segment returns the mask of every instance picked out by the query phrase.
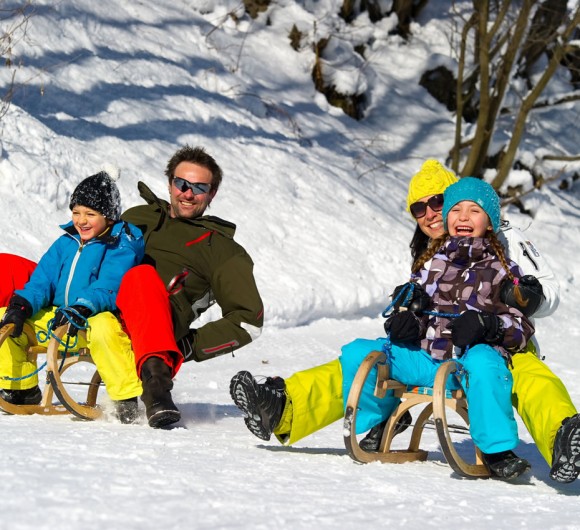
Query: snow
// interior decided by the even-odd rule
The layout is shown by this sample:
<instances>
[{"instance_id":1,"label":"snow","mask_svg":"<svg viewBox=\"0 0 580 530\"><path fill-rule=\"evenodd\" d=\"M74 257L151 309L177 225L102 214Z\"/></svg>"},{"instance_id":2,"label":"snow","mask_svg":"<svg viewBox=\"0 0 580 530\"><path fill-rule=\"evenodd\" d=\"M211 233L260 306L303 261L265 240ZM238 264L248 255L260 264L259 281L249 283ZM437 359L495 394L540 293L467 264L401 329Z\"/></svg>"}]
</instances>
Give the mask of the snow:
<instances>
[{"instance_id":1,"label":"snow","mask_svg":"<svg viewBox=\"0 0 580 530\"><path fill-rule=\"evenodd\" d=\"M444 162L453 140L453 117L417 84L425 68L449 63L450 44L444 34L448 2L429 3L429 14L412 27L415 37L408 43L387 34L394 21L384 20L371 29L362 14L348 33L337 14L340 2L280 0L254 21L245 16L239 0L38 1L26 38L14 47L23 62L13 105L0 123L0 250L38 260L69 218L68 199L77 184L109 162L119 167L123 208L142 203L135 184L141 179L162 197L167 193L164 169L169 156L183 143L205 146L225 170L223 185L209 212L238 224L237 237L255 261L255 275L267 310L263 337L229 357L184 365L177 377L173 395L184 416L176 429L152 430L144 423L127 426L108 418L89 423L58 416L0 416L1 529L279 528L464 527L472 528L580 528L580 481L565 486L549 480L548 469L520 420L520 455L530 460L534 469L514 483L460 479L446 464L433 431L426 431L423 446L431 452L427 463L356 465L345 452L340 421L289 448L251 436L227 392L231 376L244 368L256 375L286 375L336 358L342 345L357 337L376 338L382 334L382 313L392 288L408 278L410 262L408 245L415 225L404 209L408 180L427 157ZM561 305L555 315L537 322L537 335L550 367L562 378L576 404L580 403L576 288L580 280L578 254L580 193L572 178L580 163L542 161L539 156L552 148L562 154L578 154L577 102L533 114L522 149L547 175L562 172L561 177L525 197L534 219L509 206L502 214L525 232L548 259L561 282ZM355 91L368 89L367 117L357 123L332 106L312 87L313 41L331 35L340 54L373 34L365 61L331 57L337 81ZM298 53L289 46L288 34L294 22L305 35ZM521 171L514 174L514 183L527 184L528 178ZM8 80L6 68L0 72L0 83Z\"/></svg>"}]
</instances>

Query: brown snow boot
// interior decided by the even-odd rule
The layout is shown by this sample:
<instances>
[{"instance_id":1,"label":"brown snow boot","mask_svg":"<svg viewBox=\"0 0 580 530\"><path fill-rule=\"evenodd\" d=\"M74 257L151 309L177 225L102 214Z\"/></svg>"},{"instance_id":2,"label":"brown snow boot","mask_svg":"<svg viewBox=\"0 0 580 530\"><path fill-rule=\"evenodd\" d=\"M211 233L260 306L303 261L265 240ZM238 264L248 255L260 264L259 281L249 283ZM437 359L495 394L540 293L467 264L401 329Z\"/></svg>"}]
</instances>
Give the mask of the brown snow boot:
<instances>
[{"instance_id":1,"label":"brown snow boot","mask_svg":"<svg viewBox=\"0 0 580 530\"><path fill-rule=\"evenodd\" d=\"M151 357L144 362L141 371L141 375L143 390L141 399L145 405L148 422L151 427L156 428L164 427L172 424L180 420L181 414L172 399L170 391L173 387L172 375L171 370L160 357Z\"/></svg>"}]
</instances>

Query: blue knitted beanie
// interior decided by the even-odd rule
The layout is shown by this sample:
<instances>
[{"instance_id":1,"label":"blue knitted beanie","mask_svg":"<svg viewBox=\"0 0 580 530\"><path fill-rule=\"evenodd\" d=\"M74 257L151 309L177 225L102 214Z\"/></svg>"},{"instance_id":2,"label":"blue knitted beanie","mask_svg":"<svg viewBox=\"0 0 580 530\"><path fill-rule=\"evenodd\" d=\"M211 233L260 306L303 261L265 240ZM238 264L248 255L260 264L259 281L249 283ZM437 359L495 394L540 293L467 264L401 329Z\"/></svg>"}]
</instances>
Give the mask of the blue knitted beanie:
<instances>
[{"instance_id":1,"label":"blue knitted beanie","mask_svg":"<svg viewBox=\"0 0 580 530\"><path fill-rule=\"evenodd\" d=\"M447 187L444 192L444 204L442 214L445 230L447 230L447 217L452 207L462 201L470 201L476 203L485 211L489 218L495 233L499 232L500 224L500 201L498 196L493 187L484 181L473 177L463 177L458 182Z\"/></svg>"}]
</instances>

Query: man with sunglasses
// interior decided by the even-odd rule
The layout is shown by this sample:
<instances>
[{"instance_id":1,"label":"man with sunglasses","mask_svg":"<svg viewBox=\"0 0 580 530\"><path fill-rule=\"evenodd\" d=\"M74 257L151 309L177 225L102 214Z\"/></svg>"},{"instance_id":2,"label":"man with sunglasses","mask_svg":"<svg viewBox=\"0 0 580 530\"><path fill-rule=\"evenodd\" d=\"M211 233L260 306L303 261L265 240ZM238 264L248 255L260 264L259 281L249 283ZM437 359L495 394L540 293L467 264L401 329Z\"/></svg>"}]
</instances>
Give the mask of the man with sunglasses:
<instances>
[{"instance_id":1,"label":"man with sunglasses","mask_svg":"<svg viewBox=\"0 0 580 530\"><path fill-rule=\"evenodd\" d=\"M134 223L143 231L145 242L145 257L142 264L132 269L124 277L116 300L125 327L131 339L138 373L142 379L143 393L141 398L145 405L149 425L155 428L164 427L179 421L181 414L171 398L172 380L184 361L202 361L231 352L249 343L260 335L263 324L263 305L253 275L253 263L249 255L234 239L235 225L216 217L204 215L221 184L222 171L214 159L201 148L186 146L177 151L168 162L165 173L168 180L169 202L158 198L144 183L139 182L138 189L147 204L131 208L122 215L122 219ZM191 330L189 325L215 302L221 307L223 317Z\"/></svg>"}]
</instances>

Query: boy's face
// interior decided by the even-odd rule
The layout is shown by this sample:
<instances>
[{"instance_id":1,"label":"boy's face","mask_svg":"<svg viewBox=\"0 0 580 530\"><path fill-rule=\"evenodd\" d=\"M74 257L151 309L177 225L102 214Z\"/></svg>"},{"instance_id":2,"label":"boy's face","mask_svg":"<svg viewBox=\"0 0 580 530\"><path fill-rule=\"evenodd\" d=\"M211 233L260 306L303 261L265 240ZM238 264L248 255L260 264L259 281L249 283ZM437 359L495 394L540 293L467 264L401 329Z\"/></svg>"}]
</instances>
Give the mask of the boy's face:
<instances>
[{"instance_id":1,"label":"boy's face","mask_svg":"<svg viewBox=\"0 0 580 530\"><path fill-rule=\"evenodd\" d=\"M101 234L111 223L100 213L85 206L75 205L72 210L72 220L75 228L79 234L82 241L87 241Z\"/></svg>"}]
</instances>

